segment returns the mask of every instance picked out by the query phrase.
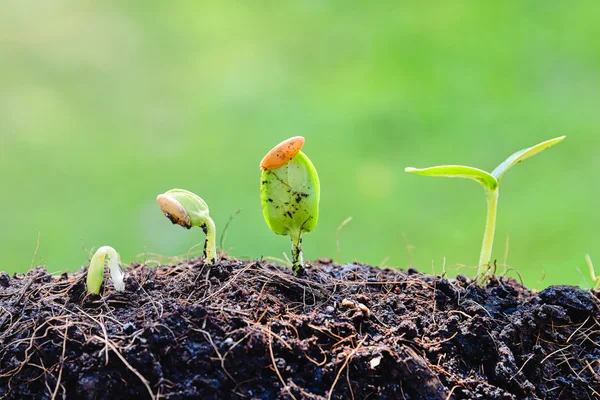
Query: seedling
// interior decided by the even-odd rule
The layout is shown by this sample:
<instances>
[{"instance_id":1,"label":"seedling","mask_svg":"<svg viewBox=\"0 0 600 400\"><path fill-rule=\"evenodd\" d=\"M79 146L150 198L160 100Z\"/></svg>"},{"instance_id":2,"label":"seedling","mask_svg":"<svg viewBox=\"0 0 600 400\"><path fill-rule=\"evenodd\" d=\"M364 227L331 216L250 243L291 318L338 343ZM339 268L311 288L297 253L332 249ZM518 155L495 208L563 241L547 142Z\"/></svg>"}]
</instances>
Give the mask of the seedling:
<instances>
[{"instance_id":1,"label":"seedling","mask_svg":"<svg viewBox=\"0 0 600 400\"><path fill-rule=\"evenodd\" d=\"M181 226L187 229L196 226L200 227L206 235L206 239L204 247L204 256L208 263L214 264L217 258L216 251L216 230L215 225L209 214L209 209L204 200L194 193L181 189L172 189L165 193L157 196L157 202L164 215L173 223Z\"/></svg>"},{"instance_id":2,"label":"seedling","mask_svg":"<svg viewBox=\"0 0 600 400\"><path fill-rule=\"evenodd\" d=\"M124 275L120 266L120 258L115 249L109 246L103 246L98 249L92 258L87 273L86 283L88 292L96 294L100 294L101 287L103 282L105 265L108 264L110 271L111 279L116 290L120 292L125 291Z\"/></svg>"},{"instance_id":3,"label":"seedling","mask_svg":"<svg viewBox=\"0 0 600 400\"><path fill-rule=\"evenodd\" d=\"M499 188L499 184L506 171L515 165L528 158L560 142L566 137L562 136L538 144L534 146L519 151L510 156L490 173L473 167L456 165L446 165L420 169L409 167L405 169L405 171L427 176L453 177L466 178L475 180L481 184L485 191L487 202L487 217L479 263L478 276L481 277L485 274L489 274L489 265L491 258L495 229Z\"/></svg>"},{"instance_id":4,"label":"seedling","mask_svg":"<svg viewBox=\"0 0 600 400\"><path fill-rule=\"evenodd\" d=\"M307 156L300 150L304 143L304 137L292 137L273 148L263 159L261 163L261 200L263 215L268 225L273 232L280 235L288 235L292 242L292 263L294 274L299 275L304 272L304 266L302 250L302 234L311 232L317 224L320 195L319 179L315 168Z\"/></svg>"}]
</instances>

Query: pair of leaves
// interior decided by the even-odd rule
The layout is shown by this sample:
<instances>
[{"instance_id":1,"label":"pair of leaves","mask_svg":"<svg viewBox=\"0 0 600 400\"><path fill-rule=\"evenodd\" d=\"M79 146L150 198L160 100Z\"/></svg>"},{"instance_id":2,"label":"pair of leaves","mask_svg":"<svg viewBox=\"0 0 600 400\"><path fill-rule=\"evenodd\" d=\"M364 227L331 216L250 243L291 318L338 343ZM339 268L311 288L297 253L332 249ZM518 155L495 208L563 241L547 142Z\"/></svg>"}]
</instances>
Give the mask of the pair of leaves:
<instances>
[{"instance_id":1,"label":"pair of leaves","mask_svg":"<svg viewBox=\"0 0 600 400\"><path fill-rule=\"evenodd\" d=\"M566 136L561 136L538 144L534 146L518 151L509 157L494 169L492 173L468 166L452 165L437 166L433 167L420 169L409 167L404 171L421 175L428 176L455 177L472 179L477 181L488 190L496 190L500 181L506 172L515 165L528 158L564 140Z\"/></svg>"}]
</instances>

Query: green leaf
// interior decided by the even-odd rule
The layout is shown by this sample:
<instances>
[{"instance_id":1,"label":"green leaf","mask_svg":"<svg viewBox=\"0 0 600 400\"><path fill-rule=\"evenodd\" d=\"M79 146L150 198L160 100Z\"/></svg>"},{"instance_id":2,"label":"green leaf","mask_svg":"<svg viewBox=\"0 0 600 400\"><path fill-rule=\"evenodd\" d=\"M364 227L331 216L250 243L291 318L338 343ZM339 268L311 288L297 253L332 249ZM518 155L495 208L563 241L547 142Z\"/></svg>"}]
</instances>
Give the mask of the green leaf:
<instances>
[{"instance_id":1,"label":"green leaf","mask_svg":"<svg viewBox=\"0 0 600 400\"><path fill-rule=\"evenodd\" d=\"M522 161L564 140L567 136L563 136L545 141L536 145L519 151L510 156L495 169L491 174L497 179L495 180L500 181L506 171Z\"/></svg>"},{"instance_id":2,"label":"green leaf","mask_svg":"<svg viewBox=\"0 0 600 400\"><path fill-rule=\"evenodd\" d=\"M106 253L97 251L92 258L87 272L86 283L87 288L88 292L96 294L100 294L100 292L104 277L104 270Z\"/></svg>"},{"instance_id":3,"label":"green leaf","mask_svg":"<svg viewBox=\"0 0 600 400\"><path fill-rule=\"evenodd\" d=\"M280 167L269 170L263 170L261 176L261 201L263 213L265 220L273 232L282 235L299 235L313 230L317 224L320 195L320 186L318 177L315 167L304 153L300 152L287 163Z\"/></svg>"},{"instance_id":4,"label":"green leaf","mask_svg":"<svg viewBox=\"0 0 600 400\"><path fill-rule=\"evenodd\" d=\"M406 168L405 171L425 176L472 179L478 181L484 188L492 190L496 189L498 185L496 178L487 172L476 168L466 166L454 165L445 165L443 166L436 166L427 168L419 169L411 167Z\"/></svg>"}]
</instances>

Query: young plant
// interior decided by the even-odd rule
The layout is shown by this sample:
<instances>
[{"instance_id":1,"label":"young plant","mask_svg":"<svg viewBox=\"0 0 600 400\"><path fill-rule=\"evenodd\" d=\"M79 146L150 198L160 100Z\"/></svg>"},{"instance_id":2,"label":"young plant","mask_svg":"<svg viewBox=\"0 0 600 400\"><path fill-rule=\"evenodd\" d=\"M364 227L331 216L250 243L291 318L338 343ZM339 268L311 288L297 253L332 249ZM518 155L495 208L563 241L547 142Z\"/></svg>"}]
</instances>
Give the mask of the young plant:
<instances>
[{"instance_id":1,"label":"young plant","mask_svg":"<svg viewBox=\"0 0 600 400\"><path fill-rule=\"evenodd\" d=\"M204 256L208 263L214 264L217 258L216 251L216 230L215 225L209 214L209 209L204 200L194 193L181 189L173 189L157 196L157 203L164 214L173 224L177 224L187 229L196 226L200 227L206 235L206 239L204 247Z\"/></svg>"},{"instance_id":2,"label":"young plant","mask_svg":"<svg viewBox=\"0 0 600 400\"><path fill-rule=\"evenodd\" d=\"M317 224L320 195L319 179L315 168L306 155L300 151L304 143L304 137L293 137L284 141L272 149L262 160L260 166L262 171L260 192L263 215L270 229L277 234L290 236L292 243L292 258L293 270L296 275L301 275L304 271L302 248L302 234L311 232Z\"/></svg>"},{"instance_id":3,"label":"young plant","mask_svg":"<svg viewBox=\"0 0 600 400\"><path fill-rule=\"evenodd\" d=\"M125 291L124 275L120 266L120 258L115 249L109 246L103 246L98 249L92 258L88 270L86 280L86 284L88 292L96 294L100 294L101 287L103 282L105 265L108 264L110 271L111 279L116 290L120 292Z\"/></svg>"},{"instance_id":4,"label":"young plant","mask_svg":"<svg viewBox=\"0 0 600 400\"><path fill-rule=\"evenodd\" d=\"M515 165L528 158L560 142L566 137L561 136L519 151L510 156L490 173L476 168L466 166L454 165L446 165L420 169L409 167L404 171L426 176L453 177L472 179L480 183L483 187L485 191L487 202L487 217L479 263L478 276L482 277L489 265L491 258L496 221L497 206L499 191L499 184L506 171Z\"/></svg>"}]
</instances>

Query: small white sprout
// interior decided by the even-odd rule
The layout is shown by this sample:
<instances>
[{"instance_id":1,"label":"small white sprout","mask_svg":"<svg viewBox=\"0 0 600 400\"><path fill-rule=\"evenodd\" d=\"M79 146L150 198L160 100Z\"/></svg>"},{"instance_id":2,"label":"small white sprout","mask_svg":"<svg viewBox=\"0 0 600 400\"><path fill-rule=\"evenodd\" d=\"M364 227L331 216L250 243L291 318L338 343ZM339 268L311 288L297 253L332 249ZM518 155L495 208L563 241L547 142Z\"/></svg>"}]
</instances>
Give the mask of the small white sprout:
<instances>
[{"instance_id":1,"label":"small white sprout","mask_svg":"<svg viewBox=\"0 0 600 400\"><path fill-rule=\"evenodd\" d=\"M112 281L116 291L123 292L125 289L124 274L121 269L120 264L120 258L115 249L109 246L103 246L98 249L91 260L87 275L86 285L89 293L100 294L101 287L103 282L105 265L108 264Z\"/></svg>"}]
</instances>

